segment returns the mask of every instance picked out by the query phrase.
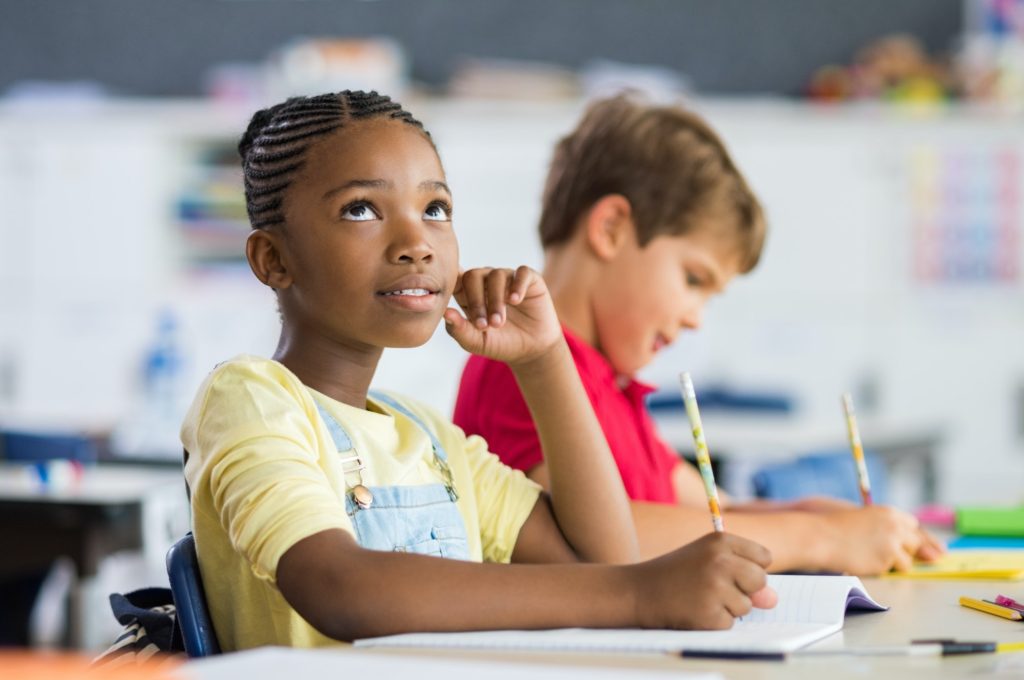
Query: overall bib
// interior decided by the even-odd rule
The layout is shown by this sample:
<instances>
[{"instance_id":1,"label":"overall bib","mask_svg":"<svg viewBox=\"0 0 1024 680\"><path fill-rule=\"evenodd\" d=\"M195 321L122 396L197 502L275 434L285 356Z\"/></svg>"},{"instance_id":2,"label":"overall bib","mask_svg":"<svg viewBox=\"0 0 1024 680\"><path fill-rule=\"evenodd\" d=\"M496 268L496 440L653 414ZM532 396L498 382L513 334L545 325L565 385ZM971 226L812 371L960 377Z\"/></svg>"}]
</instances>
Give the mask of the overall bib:
<instances>
[{"instance_id":1,"label":"overall bib","mask_svg":"<svg viewBox=\"0 0 1024 680\"><path fill-rule=\"evenodd\" d=\"M464 523L455 502L458 498L444 448L430 428L418 417L391 397L378 393L371 393L372 398L389 406L414 422L429 436L432 444L434 464L444 482L412 486L369 486L349 484L350 474L358 473L365 467L348 434L338 421L317 401L316 406L329 431L342 460L346 482L346 511L351 521L358 544L367 549L417 553L459 559L469 559L467 535Z\"/></svg>"}]
</instances>

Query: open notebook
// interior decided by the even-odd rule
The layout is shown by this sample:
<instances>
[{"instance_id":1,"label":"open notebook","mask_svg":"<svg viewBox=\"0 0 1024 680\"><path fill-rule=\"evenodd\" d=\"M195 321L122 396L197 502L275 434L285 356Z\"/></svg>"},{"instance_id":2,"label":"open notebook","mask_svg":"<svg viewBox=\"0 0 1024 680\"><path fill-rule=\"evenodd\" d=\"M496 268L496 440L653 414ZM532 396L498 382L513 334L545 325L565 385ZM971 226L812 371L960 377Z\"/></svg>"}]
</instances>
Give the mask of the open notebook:
<instances>
[{"instance_id":1,"label":"open notebook","mask_svg":"<svg viewBox=\"0 0 1024 680\"><path fill-rule=\"evenodd\" d=\"M356 640L356 646L437 647L609 652L671 652L694 651L725 652L790 652L841 630L847 608L880 611L888 608L870 598L859 578L847 576L788 575L768 575L768 582L778 593L780 603L772 610L755 610L738 620L729 631L690 631L623 629L566 629L531 631L506 630L457 633L415 633Z\"/></svg>"}]
</instances>

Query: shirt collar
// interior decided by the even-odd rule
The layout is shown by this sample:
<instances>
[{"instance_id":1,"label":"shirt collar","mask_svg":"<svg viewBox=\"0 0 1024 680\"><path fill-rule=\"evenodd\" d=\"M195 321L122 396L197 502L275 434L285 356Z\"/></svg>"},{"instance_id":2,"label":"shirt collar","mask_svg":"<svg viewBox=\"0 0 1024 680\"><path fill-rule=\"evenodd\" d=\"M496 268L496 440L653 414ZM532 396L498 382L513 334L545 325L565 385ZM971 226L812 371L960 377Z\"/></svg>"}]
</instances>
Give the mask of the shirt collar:
<instances>
[{"instance_id":1,"label":"shirt collar","mask_svg":"<svg viewBox=\"0 0 1024 680\"><path fill-rule=\"evenodd\" d=\"M639 381L635 377L617 373L606 357L597 349L578 337L563 325L562 327L565 338L579 370L604 383L609 384L620 390L631 399L637 401L642 400L657 388L649 384Z\"/></svg>"}]
</instances>

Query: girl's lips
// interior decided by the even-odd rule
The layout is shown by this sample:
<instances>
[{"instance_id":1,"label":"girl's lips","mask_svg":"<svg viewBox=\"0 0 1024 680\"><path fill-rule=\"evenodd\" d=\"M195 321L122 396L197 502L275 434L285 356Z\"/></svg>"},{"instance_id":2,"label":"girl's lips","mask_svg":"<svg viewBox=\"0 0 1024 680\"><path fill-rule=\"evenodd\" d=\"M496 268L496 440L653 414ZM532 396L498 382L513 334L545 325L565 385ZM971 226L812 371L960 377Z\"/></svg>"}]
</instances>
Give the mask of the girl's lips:
<instances>
[{"instance_id":1,"label":"girl's lips","mask_svg":"<svg viewBox=\"0 0 1024 680\"><path fill-rule=\"evenodd\" d=\"M378 294L378 298L388 304L405 310L421 312L431 311L436 307L439 296L435 292L424 289L402 289Z\"/></svg>"},{"instance_id":2,"label":"girl's lips","mask_svg":"<svg viewBox=\"0 0 1024 680\"><path fill-rule=\"evenodd\" d=\"M653 346L653 351L658 352L669 344L669 340L660 334L657 334Z\"/></svg>"}]
</instances>

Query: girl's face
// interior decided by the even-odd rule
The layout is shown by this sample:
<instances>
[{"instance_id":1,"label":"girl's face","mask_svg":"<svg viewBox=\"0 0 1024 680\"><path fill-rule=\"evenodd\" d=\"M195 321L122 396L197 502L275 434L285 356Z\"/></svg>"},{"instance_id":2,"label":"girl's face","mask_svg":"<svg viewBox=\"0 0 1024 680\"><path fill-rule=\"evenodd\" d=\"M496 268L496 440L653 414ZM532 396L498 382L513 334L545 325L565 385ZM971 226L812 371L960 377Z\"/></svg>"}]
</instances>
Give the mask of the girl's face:
<instances>
[{"instance_id":1,"label":"girl's face","mask_svg":"<svg viewBox=\"0 0 1024 680\"><path fill-rule=\"evenodd\" d=\"M451 196L439 158L421 131L406 123L387 119L350 122L340 129L314 141L306 155L305 164L287 191L281 256L292 277L288 287L280 291L281 308L287 325L335 344L361 350L388 347L409 347L424 344L435 331L453 290L458 272L458 249L451 222Z\"/></svg>"}]
</instances>

